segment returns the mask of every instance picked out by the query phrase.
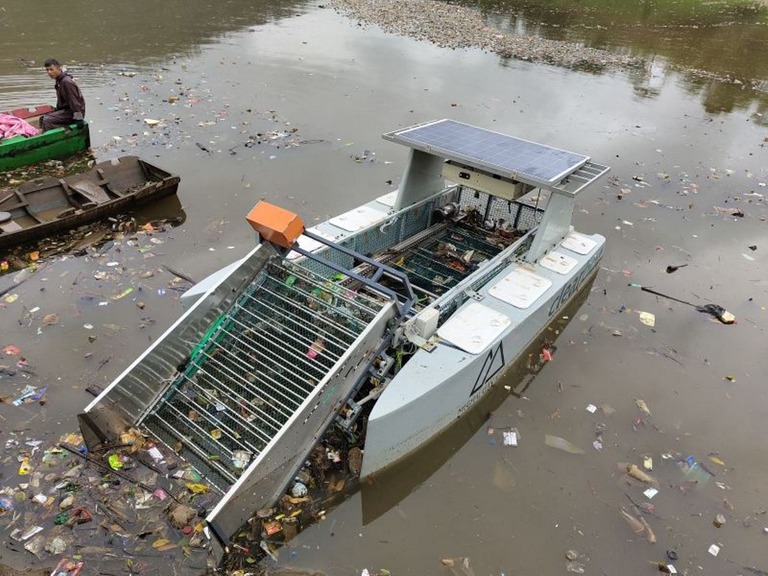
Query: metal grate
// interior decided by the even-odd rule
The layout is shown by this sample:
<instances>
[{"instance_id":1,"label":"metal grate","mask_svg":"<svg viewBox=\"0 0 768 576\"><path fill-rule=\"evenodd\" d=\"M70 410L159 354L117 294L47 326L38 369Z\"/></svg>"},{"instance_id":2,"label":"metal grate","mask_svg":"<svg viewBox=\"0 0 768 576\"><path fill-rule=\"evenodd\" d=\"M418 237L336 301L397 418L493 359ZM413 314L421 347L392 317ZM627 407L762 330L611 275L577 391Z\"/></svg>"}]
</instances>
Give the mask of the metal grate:
<instances>
[{"instance_id":1,"label":"metal grate","mask_svg":"<svg viewBox=\"0 0 768 576\"><path fill-rule=\"evenodd\" d=\"M454 225L443 229L441 233L428 236L425 241L411 248L394 260L392 265L407 273L412 284L432 295L441 295L477 269L478 264L490 259L497 254L507 245L513 241L512 235L504 242L498 237L489 232L460 225Z\"/></svg>"},{"instance_id":2,"label":"metal grate","mask_svg":"<svg viewBox=\"0 0 768 576\"><path fill-rule=\"evenodd\" d=\"M499 225L505 224L516 230L527 231L538 225L542 216L544 205L537 207L516 201L512 201L462 186L459 204L465 209L470 206L484 215L484 219L491 219Z\"/></svg>"},{"instance_id":3,"label":"metal grate","mask_svg":"<svg viewBox=\"0 0 768 576\"><path fill-rule=\"evenodd\" d=\"M316 275L299 265L285 266L272 260L228 312L215 322L191 355L183 371L176 378L162 399L142 423L169 446L176 450L223 493L235 482L249 462L263 450L362 332L382 307L382 301L364 291L353 292L333 281Z\"/></svg>"}]
</instances>

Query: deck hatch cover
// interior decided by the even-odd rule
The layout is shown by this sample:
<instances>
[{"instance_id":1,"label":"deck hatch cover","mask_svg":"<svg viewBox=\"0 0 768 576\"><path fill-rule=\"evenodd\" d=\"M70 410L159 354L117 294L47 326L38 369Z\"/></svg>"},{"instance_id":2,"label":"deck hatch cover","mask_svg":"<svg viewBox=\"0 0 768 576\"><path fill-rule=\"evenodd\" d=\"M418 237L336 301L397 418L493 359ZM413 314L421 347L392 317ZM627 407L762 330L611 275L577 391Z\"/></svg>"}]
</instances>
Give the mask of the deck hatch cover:
<instances>
[{"instance_id":1,"label":"deck hatch cover","mask_svg":"<svg viewBox=\"0 0 768 576\"><path fill-rule=\"evenodd\" d=\"M508 316L481 304L473 302L452 316L438 331L438 336L470 354L479 354L499 338L502 333L509 327L512 322Z\"/></svg>"},{"instance_id":2,"label":"deck hatch cover","mask_svg":"<svg viewBox=\"0 0 768 576\"><path fill-rule=\"evenodd\" d=\"M554 184L571 174L587 163L590 157L518 138L448 119L444 119L435 122L411 127L385 134L384 138L436 155L441 155L449 159L513 178L535 182Z\"/></svg>"},{"instance_id":3,"label":"deck hatch cover","mask_svg":"<svg viewBox=\"0 0 768 576\"><path fill-rule=\"evenodd\" d=\"M517 267L505 276L488 290L490 295L519 309L527 309L547 291L552 285L551 281L533 272Z\"/></svg>"},{"instance_id":4,"label":"deck hatch cover","mask_svg":"<svg viewBox=\"0 0 768 576\"><path fill-rule=\"evenodd\" d=\"M572 257L554 250L545 255L539 262L542 267L553 271L562 275L570 274L577 265L579 261Z\"/></svg>"},{"instance_id":5,"label":"deck hatch cover","mask_svg":"<svg viewBox=\"0 0 768 576\"><path fill-rule=\"evenodd\" d=\"M562 247L581 255L589 254L597 244L597 242L583 235L576 232L571 232L563 241L561 244Z\"/></svg>"}]
</instances>

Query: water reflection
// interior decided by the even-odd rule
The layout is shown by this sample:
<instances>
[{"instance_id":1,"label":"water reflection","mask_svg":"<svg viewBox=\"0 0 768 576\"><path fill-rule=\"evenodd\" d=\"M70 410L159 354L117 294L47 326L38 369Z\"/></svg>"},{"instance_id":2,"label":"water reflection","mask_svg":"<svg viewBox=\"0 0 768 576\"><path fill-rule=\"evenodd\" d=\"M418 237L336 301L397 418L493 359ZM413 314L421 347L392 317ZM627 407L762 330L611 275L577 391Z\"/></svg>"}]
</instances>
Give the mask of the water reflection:
<instances>
[{"instance_id":1,"label":"water reflection","mask_svg":"<svg viewBox=\"0 0 768 576\"><path fill-rule=\"evenodd\" d=\"M708 111L719 112L743 108L753 99L766 99L768 72L768 6L755 1L699 3L690 0L679 2L669 0L636 2L627 0L617 2L606 0L463 0L463 4L481 9L491 25L509 33L533 35L555 40L581 43L589 47L622 52L651 63L644 74L636 76L636 93L644 97L655 97L672 70L686 70L691 92L701 96Z\"/></svg>"},{"instance_id":2,"label":"water reflection","mask_svg":"<svg viewBox=\"0 0 768 576\"><path fill-rule=\"evenodd\" d=\"M116 69L158 65L173 57L190 56L199 52L205 44L250 26L256 26L303 12L305 3L297 0L199 0L192 4L183 0L167 0L160 2L149 0L94 4L86 0L71 0L63 10L60 3L49 0L37 0L34 11L24 2L6 2L0 11L0 32L3 38L3 49L0 53L0 98L7 109L49 99L53 89L52 84L40 67L46 58L54 57L70 67L83 87L103 86ZM56 18L42 30L40 23L40 14L55 14Z\"/></svg>"},{"instance_id":3,"label":"water reflection","mask_svg":"<svg viewBox=\"0 0 768 576\"><path fill-rule=\"evenodd\" d=\"M571 0L466 0L462 3L482 9L494 25L510 32L535 35L558 40L582 42L590 47L610 49L627 49L635 55L649 57L661 55L681 65L697 67L704 63L713 71L764 78L768 75L768 62L763 59L745 59L743 55L763 51L767 37L768 8L755 1L701 3L692 1L676 2L669 0L649 2L594 0L581 1Z\"/></svg>"}]
</instances>

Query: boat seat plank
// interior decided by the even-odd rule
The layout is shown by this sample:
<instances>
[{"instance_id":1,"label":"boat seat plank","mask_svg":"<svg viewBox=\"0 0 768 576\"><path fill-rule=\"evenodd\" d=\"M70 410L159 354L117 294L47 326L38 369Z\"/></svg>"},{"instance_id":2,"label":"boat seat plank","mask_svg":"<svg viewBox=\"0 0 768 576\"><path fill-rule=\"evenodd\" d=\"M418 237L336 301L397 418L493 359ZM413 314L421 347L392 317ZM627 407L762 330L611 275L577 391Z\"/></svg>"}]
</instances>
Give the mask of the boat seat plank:
<instances>
[{"instance_id":1,"label":"boat seat plank","mask_svg":"<svg viewBox=\"0 0 768 576\"><path fill-rule=\"evenodd\" d=\"M70 182L69 187L83 196L88 200L96 204L102 204L110 201L110 195L100 186L92 182L85 180L81 180L76 182Z\"/></svg>"},{"instance_id":2,"label":"boat seat plank","mask_svg":"<svg viewBox=\"0 0 768 576\"><path fill-rule=\"evenodd\" d=\"M3 233L9 233L18 231L23 229L19 224L12 220L5 222L0 224L0 230Z\"/></svg>"},{"instance_id":3,"label":"boat seat plank","mask_svg":"<svg viewBox=\"0 0 768 576\"><path fill-rule=\"evenodd\" d=\"M102 180L98 185L106 189L109 193L119 197L125 197L127 192L118 190L111 184L104 170L100 168L96 168L96 171Z\"/></svg>"}]
</instances>

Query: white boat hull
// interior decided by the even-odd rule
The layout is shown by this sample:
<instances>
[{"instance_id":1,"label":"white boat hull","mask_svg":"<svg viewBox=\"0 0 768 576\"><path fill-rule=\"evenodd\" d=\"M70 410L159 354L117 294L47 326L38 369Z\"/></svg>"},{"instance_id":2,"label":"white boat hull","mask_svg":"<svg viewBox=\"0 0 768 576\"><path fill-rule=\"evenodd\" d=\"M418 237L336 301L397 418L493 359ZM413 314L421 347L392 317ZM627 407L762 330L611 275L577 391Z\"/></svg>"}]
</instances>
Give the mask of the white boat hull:
<instances>
[{"instance_id":1,"label":"white boat hull","mask_svg":"<svg viewBox=\"0 0 768 576\"><path fill-rule=\"evenodd\" d=\"M528 310L519 310L489 295L488 291L496 282L491 282L482 289L483 304L511 317L513 321L503 334L478 354L472 354L444 342L431 351L420 349L389 383L373 408L368 419L361 477L374 475L402 460L431 441L491 390L507 370L542 333L550 322L592 278L602 255L605 240L600 234L589 237L597 243L588 255L570 255L578 258L579 263L569 275L560 276L536 266L536 272L554 282L538 302ZM513 263L506 270L515 268ZM473 300L463 306L471 306ZM506 271L497 277L502 278Z\"/></svg>"}]
</instances>

